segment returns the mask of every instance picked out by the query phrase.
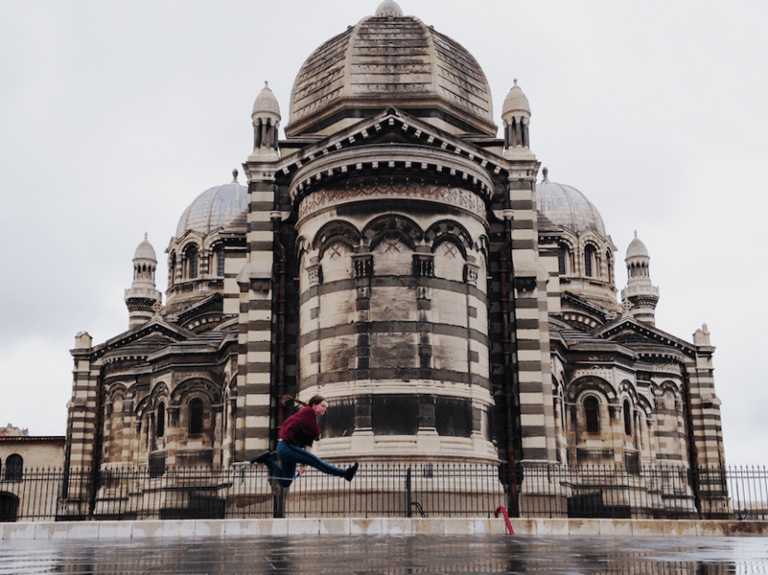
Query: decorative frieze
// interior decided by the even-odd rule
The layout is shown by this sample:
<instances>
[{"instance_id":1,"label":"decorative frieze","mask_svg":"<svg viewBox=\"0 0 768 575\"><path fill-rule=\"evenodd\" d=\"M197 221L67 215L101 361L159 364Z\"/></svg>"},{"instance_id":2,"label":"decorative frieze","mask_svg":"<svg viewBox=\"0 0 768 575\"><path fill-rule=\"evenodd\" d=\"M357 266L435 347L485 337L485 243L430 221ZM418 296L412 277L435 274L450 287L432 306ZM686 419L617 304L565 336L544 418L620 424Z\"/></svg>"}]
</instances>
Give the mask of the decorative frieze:
<instances>
[{"instance_id":1,"label":"decorative frieze","mask_svg":"<svg viewBox=\"0 0 768 575\"><path fill-rule=\"evenodd\" d=\"M459 188L414 182L403 183L395 182L369 184L345 182L344 187L317 190L312 193L302 200L299 206L299 219L319 209L341 203L368 198L373 199L396 196L444 203L467 210L480 217L485 217L485 205L482 199L473 192Z\"/></svg>"},{"instance_id":2,"label":"decorative frieze","mask_svg":"<svg viewBox=\"0 0 768 575\"><path fill-rule=\"evenodd\" d=\"M666 362L668 363L652 364L653 372L656 373L670 374L675 375L682 376L682 371L679 363Z\"/></svg>"}]
</instances>

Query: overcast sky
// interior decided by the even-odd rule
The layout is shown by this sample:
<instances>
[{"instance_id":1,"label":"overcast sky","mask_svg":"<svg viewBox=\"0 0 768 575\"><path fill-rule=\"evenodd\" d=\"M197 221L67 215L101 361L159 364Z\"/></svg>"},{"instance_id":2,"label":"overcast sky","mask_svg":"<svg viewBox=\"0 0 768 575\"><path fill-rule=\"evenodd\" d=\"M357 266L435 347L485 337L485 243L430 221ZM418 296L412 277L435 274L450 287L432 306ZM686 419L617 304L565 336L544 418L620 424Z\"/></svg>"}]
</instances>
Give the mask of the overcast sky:
<instances>
[{"instance_id":1,"label":"overcast sky","mask_svg":"<svg viewBox=\"0 0 768 575\"><path fill-rule=\"evenodd\" d=\"M205 189L228 182L252 150L251 108L266 79L279 101L285 126L288 122L290 90L302 62L323 42L376 11L380 0L120 1L1 0L0 5L0 266L0 426L11 423L36 435L65 435L75 333L87 330L98 344L129 327L123 292L132 285L132 255L146 232L158 255L158 290L166 290L166 248L184 209ZM715 346L716 390L721 401L728 464L768 463L766 347L760 326L768 326L768 314L759 292L768 282L768 258L762 233L767 203L761 178L768 155L768 33L768 4L756 1L643 1L400 0L402 9L464 45L481 64L493 89L495 123L515 77L531 102L531 147L553 181L577 187L596 205L617 248L618 289L627 286L622 262L635 229L650 252L652 282L661 289L656 326L687 341L706 322Z\"/></svg>"}]
</instances>

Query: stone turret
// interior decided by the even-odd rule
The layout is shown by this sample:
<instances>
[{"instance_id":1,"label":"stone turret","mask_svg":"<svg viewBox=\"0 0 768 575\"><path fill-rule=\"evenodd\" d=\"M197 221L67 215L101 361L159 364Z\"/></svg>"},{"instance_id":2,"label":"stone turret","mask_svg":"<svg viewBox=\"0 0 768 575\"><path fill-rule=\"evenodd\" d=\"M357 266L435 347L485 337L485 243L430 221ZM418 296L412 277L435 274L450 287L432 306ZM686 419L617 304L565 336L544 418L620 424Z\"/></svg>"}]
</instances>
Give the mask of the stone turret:
<instances>
[{"instance_id":1,"label":"stone turret","mask_svg":"<svg viewBox=\"0 0 768 575\"><path fill-rule=\"evenodd\" d=\"M148 241L146 233L145 238L136 249L133 260L133 266L134 270L132 288L125 290L125 301L129 311L129 330L149 321L154 314L153 305L162 303L162 294L156 289L155 278L157 263L155 252L152 246Z\"/></svg>"},{"instance_id":2,"label":"stone turret","mask_svg":"<svg viewBox=\"0 0 768 575\"><path fill-rule=\"evenodd\" d=\"M279 158L278 145L278 133L281 116L277 100L265 81L265 85L255 101L252 113L252 120L254 128L254 149L249 161L273 161Z\"/></svg>"},{"instance_id":3,"label":"stone turret","mask_svg":"<svg viewBox=\"0 0 768 575\"><path fill-rule=\"evenodd\" d=\"M529 125L531 113L528 100L522 90L517 84L516 78L514 84L507 96L502 109L502 118L504 129L504 154L507 159L527 159L534 157L530 151L529 130Z\"/></svg>"},{"instance_id":4,"label":"stone turret","mask_svg":"<svg viewBox=\"0 0 768 575\"><path fill-rule=\"evenodd\" d=\"M655 326L655 309L659 299L659 288L652 285L649 270L649 264L650 258L643 242L639 240L635 231L635 237L628 247L625 259L628 273L628 285L622 292L622 300L631 303L630 313L635 319Z\"/></svg>"}]
</instances>

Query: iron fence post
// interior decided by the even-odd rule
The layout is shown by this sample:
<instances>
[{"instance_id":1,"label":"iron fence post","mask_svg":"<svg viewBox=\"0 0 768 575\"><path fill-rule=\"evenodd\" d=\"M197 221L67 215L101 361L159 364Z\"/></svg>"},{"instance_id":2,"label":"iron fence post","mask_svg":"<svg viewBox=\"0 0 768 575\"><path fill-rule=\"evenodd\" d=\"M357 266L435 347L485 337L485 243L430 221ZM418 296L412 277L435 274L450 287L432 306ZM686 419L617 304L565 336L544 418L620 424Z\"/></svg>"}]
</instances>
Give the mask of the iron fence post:
<instances>
[{"instance_id":1,"label":"iron fence post","mask_svg":"<svg viewBox=\"0 0 768 575\"><path fill-rule=\"evenodd\" d=\"M406 504L407 502L406 511L406 517L411 518L412 516L412 488L411 484L412 476L412 469L410 465L406 472Z\"/></svg>"}]
</instances>

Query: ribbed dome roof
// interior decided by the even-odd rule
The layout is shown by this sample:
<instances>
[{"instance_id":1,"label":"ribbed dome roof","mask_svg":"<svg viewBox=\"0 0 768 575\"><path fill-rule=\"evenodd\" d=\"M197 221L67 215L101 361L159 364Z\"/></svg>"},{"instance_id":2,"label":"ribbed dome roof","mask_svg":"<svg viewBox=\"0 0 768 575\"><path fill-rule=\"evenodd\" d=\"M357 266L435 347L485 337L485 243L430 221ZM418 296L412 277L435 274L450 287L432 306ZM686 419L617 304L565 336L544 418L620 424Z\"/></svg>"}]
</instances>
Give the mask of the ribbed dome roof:
<instances>
[{"instance_id":1,"label":"ribbed dome roof","mask_svg":"<svg viewBox=\"0 0 768 575\"><path fill-rule=\"evenodd\" d=\"M383 110L391 106L406 110L441 109L458 129L496 135L496 127L493 123L491 91L484 73L474 57L461 45L433 29L414 16L404 16L396 2L388 0L379 6L376 15L364 18L359 23L324 43L311 54L299 71L292 90L290 109L290 122L286 129L287 136L316 132L346 110Z\"/></svg>"},{"instance_id":2,"label":"ribbed dome roof","mask_svg":"<svg viewBox=\"0 0 768 575\"><path fill-rule=\"evenodd\" d=\"M647 249L643 242L637 237L637 233L635 230L635 237L629 245L627 249L626 256L626 260L634 257L644 257L648 258L649 256Z\"/></svg>"},{"instance_id":3,"label":"ribbed dome roof","mask_svg":"<svg viewBox=\"0 0 768 575\"><path fill-rule=\"evenodd\" d=\"M606 235L603 221L597 209L579 190L567 185L550 182L547 178L547 172L546 167L543 171L544 180L536 185L538 209L553 223L562 226L576 233L580 233L589 229L593 229L602 236Z\"/></svg>"},{"instance_id":4,"label":"ribbed dome roof","mask_svg":"<svg viewBox=\"0 0 768 575\"><path fill-rule=\"evenodd\" d=\"M236 179L237 172L235 171L235 179L232 183L208 189L196 198L183 213L177 226L176 237L180 237L190 230L196 231L207 234L216 229L225 227L237 217L247 211L248 201L247 187L240 185Z\"/></svg>"},{"instance_id":5,"label":"ribbed dome roof","mask_svg":"<svg viewBox=\"0 0 768 575\"><path fill-rule=\"evenodd\" d=\"M252 117L264 114L273 115L280 119L281 117L278 103L276 98L266 82L265 85L257 97L253 106Z\"/></svg>"},{"instance_id":6,"label":"ribbed dome roof","mask_svg":"<svg viewBox=\"0 0 768 575\"><path fill-rule=\"evenodd\" d=\"M133 259L136 260L141 259L154 261L152 262L157 263L156 255L152 245L149 243L147 234L145 232L145 238L139 245L136 250Z\"/></svg>"},{"instance_id":7,"label":"ribbed dome roof","mask_svg":"<svg viewBox=\"0 0 768 575\"><path fill-rule=\"evenodd\" d=\"M530 116L530 106L527 98L520 87L517 84L516 78L514 81L514 85L506 97L502 110L502 117L506 117L507 114L514 114L514 112L525 112Z\"/></svg>"}]
</instances>

